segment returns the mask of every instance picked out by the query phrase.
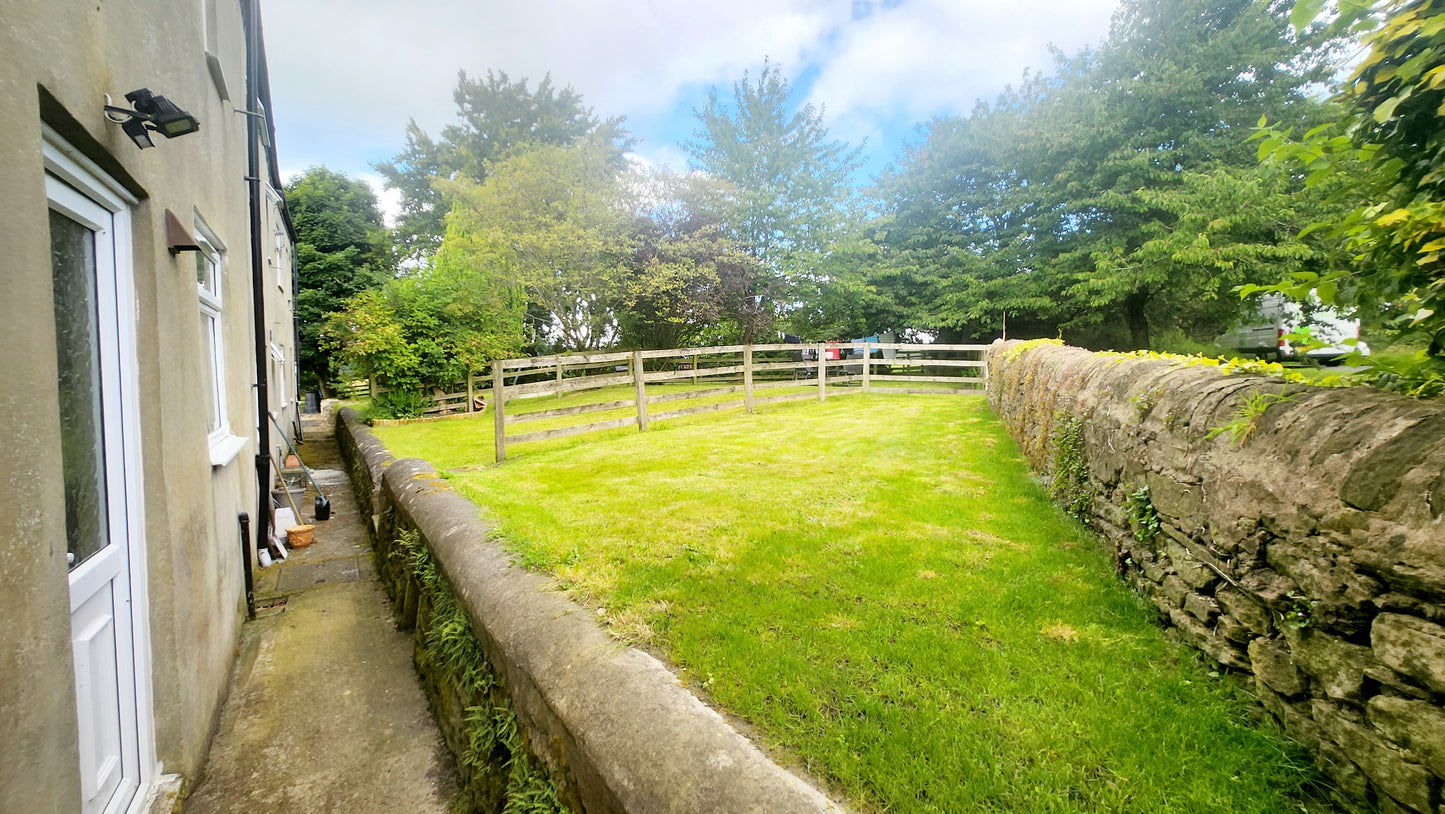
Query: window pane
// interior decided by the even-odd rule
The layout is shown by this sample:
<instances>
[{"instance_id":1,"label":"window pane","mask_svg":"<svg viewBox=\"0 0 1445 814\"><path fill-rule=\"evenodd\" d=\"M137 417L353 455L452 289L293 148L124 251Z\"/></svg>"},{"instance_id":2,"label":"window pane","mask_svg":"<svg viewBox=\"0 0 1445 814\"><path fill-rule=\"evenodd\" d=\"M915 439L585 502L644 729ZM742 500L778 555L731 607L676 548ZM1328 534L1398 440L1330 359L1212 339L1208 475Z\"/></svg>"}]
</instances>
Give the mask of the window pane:
<instances>
[{"instance_id":1,"label":"window pane","mask_svg":"<svg viewBox=\"0 0 1445 814\"><path fill-rule=\"evenodd\" d=\"M108 530L104 438L102 419L100 354L94 232L54 210L50 211L50 224L62 453L67 520L67 548L73 569L108 545Z\"/></svg>"},{"instance_id":2,"label":"window pane","mask_svg":"<svg viewBox=\"0 0 1445 814\"><path fill-rule=\"evenodd\" d=\"M216 274L216 262L202 251L195 252L196 262L197 283L205 291L213 295L217 293Z\"/></svg>"},{"instance_id":3,"label":"window pane","mask_svg":"<svg viewBox=\"0 0 1445 814\"><path fill-rule=\"evenodd\" d=\"M201 315L201 328L204 353L202 360L205 396L209 404L208 431L213 431L221 426L220 395L219 396L217 361L218 356L217 319L213 314L203 311Z\"/></svg>"}]
</instances>

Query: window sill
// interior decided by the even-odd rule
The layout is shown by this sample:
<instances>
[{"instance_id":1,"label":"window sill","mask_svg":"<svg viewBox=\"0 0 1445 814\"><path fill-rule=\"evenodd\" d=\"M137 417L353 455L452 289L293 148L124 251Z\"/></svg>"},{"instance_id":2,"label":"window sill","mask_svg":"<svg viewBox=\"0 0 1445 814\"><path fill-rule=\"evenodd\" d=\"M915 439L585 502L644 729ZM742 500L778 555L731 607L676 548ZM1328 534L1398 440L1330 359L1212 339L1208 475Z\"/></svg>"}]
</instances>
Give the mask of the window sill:
<instances>
[{"instance_id":1,"label":"window sill","mask_svg":"<svg viewBox=\"0 0 1445 814\"><path fill-rule=\"evenodd\" d=\"M214 85L222 101L230 101L229 91L220 57L207 50L205 56L207 67Z\"/></svg>"},{"instance_id":2,"label":"window sill","mask_svg":"<svg viewBox=\"0 0 1445 814\"><path fill-rule=\"evenodd\" d=\"M213 440L210 445L210 461L213 468L223 467L231 463L246 445L249 440L243 436L224 435Z\"/></svg>"}]
</instances>

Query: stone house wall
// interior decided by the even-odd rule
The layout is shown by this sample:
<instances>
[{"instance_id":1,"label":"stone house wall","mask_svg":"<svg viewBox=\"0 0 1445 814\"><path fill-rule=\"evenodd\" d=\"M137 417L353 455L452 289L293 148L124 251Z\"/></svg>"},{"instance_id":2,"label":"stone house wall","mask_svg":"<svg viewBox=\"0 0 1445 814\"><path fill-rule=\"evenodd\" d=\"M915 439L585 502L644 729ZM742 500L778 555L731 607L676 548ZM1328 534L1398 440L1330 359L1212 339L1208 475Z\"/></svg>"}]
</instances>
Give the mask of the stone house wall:
<instances>
[{"instance_id":1,"label":"stone house wall","mask_svg":"<svg viewBox=\"0 0 1445 814\"><path fill-rule=\"evenodd\" d=\"M1251 675L1260 700L1289 733L1311 749L1348 807L1445 814L1445 521L1445 404L1418 401L1366 388L1320 388L1160 359L1126 357L1049 344L999 342L988 354L988 399L1034 468L1047 476L1076 459L1074 489L1083 518L1112 547L1119 572L1160 609L1171 632L1233 671ZM1233 422L1238 433L1210 433ZM1246 401L1266 408L1251 417ZM1073 443L1058 439L1072 429Z\"/></svg>"}]
</instances>

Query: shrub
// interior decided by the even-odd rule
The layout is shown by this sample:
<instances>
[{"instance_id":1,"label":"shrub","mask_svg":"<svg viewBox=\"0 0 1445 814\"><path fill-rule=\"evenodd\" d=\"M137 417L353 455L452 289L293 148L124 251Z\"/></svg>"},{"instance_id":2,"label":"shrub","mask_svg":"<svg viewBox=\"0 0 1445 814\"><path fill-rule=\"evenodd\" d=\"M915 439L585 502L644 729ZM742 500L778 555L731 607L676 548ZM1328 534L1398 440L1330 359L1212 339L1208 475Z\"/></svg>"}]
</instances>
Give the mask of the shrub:
<instances>
[{"instance_id":1,"label":"shrub","mask_svg":"<svg viewBox=\"0 0 1445 814\"><path fill-rule=\"evenodd\" d=\"M398 389L389 391L372 397L370 417L384 419L401 419L422 417L426 409L434 405L435 401L424 393L415 391Z\"/></svg>"}]
</instances>

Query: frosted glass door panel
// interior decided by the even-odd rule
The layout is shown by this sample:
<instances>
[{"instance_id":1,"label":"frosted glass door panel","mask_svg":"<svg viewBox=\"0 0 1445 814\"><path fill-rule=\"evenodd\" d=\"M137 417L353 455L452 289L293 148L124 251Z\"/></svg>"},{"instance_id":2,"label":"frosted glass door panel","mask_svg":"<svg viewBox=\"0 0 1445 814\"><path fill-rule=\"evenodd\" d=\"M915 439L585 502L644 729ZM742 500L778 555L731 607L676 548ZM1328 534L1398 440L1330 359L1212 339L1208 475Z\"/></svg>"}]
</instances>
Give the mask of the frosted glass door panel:
<instances>
[{"instance_id":1,"label":"frosted glass door panel","mask_svg":"<svg viewBox=\"0 0 1445 814\"><path fill-rule=\"evenodd\" d=\"M108 544L105 441L103 428L95 234L91 229L51 209L50 223L63 467L67 518L67 545L72 570L85 562Z\"/></svg>"}]
</instances>

